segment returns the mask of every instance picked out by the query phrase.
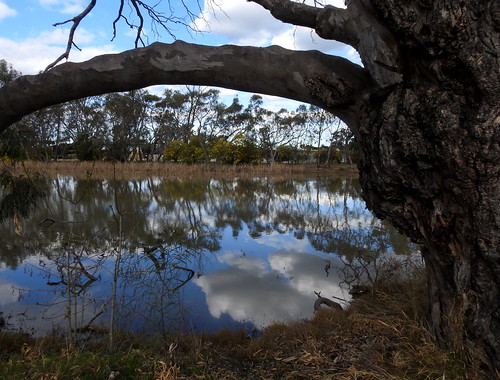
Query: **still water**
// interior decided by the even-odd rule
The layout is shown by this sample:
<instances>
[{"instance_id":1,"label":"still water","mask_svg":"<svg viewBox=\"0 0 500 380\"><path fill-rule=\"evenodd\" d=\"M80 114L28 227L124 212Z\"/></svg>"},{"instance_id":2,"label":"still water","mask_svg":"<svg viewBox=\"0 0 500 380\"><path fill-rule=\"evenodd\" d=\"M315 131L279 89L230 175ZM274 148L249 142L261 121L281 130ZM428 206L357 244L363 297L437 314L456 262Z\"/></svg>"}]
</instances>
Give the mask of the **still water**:
<instances>
[{"instance_id":1,"label":"still water","mask_svg":"<svg viewBox=\"0 0 500 380\"><path fill-rule=\"evenodd\" d=\"M111 326L147 334L171 331L213 331L226 327L233 328L260 329L273 322L306 319L313 315L313 305L318 293L346 306L350 299L349 286L361 279L370 281L370 268L383 257L396 257L410 254L415 248L387 224L375 218L366 208L356 179L344 178L273 179L269 178L198 179L186 180L156 177L136 181L84 180L61 176L51 182L51 190L27 220L16 223L10 220L0 224L0 310L7 329L41 334L51 330L73 331L90 326L103 330Z\"/></svg>"}]
</instances>

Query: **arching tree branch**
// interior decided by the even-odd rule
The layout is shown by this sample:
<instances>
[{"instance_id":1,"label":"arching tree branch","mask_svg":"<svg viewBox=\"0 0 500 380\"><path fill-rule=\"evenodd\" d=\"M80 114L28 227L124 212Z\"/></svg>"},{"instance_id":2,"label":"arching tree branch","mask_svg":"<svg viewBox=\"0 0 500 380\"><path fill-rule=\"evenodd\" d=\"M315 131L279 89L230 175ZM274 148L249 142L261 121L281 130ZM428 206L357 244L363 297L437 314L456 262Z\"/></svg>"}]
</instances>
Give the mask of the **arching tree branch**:
<instances>
[{"instance_id":1,"label":"arching tree branch","mask_svg":"<svg viewBox=\"0 0 500 380\"><path fill-rule=\"evenodd\" d=\"M218 47L211 47L178 41L172 44L155 43L145 48L131 50L118 54L100 56L82 63L65 63L39 75L24 76L0 88L0 132L24 115L45 107L79 98L113 92L124 91L162 84L186 84L214 86L278 96L318 105L332 111L348 122L354 120L355 108L364 91L368 90L372 83L366 70L343 58L326 55L316 51L293 51L278 47L260 48L227 45Z\"/></svg>"}]
</instances>

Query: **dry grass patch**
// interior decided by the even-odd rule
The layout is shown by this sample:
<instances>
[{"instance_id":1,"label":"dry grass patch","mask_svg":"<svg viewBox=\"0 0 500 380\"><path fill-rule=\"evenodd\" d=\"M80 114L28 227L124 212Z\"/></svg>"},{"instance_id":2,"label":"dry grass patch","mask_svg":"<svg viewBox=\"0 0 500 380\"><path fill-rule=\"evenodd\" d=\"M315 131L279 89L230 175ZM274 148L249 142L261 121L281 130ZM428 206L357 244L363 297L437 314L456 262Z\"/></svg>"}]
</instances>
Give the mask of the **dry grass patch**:
<instances>
[{"instance_id":1,"label":"dry grass patch","mask_svg":"<svg viewBox=\"0 0 500 380\"><path fill-rule=\"evenodd\" d=\"M79 348L72 348L45 337L45 342L31 339L24 335L1 336L0 357L4 364L0 370L0 378L52 378L56 379L75 378L106 379L112 369L121 373L117 379L350 379L399 379L403 380L434 379L480 379L476 366L459 352L446 352L437 347L419 321L418 316L402 312L407 306L395 303L396 294L401 293L401 286L389 293L377 291L353 302L350 308L344 311L323 309L317 312L312 320L287 324L279 323L269 326L256 338L250 339L243 330L224 330L212 335L200 334L178 334L151 339L147 339L124 333L112 353L107 351L105 341Z\"/></svg>"},{"instance_id":2,"label":"dry grass patch","mask_svg":"<svg viewBox=\"0 0 500 380\"><path fill-rule=\"evenodd\" d=\"M319 168L311 164L237 165L197 164L149 162L128 162L124 163L100 162L61 161L53 162L30 162L16 163L14 170L16 174L39 173L45 176L67 175L80 178L108 179L112 178L121 179L134 179L147 178L153 176L184 178L195 176L216 176L239 177L305 175L325 175L338 174L344 176L357 176L358 172L354 165L337 165Z\"/></svg>"}]
</instances>

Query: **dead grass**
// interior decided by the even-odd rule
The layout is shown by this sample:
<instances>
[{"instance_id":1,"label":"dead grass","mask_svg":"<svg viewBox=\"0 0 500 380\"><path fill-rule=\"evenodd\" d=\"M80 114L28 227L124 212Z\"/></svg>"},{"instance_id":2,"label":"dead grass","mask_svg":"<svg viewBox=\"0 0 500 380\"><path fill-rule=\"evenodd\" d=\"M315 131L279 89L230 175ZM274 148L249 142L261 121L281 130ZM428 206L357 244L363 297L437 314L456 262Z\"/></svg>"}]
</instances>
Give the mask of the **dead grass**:
<instances>
[{"instance_id":1,"label":"dead grass","mask_svg":"<svg viewBox=\"0 0 500 380\"><path fill-rule=\"evenodd\" d=\"M48 337L42 343L18 334L10 338L0 334L0 359L5 363L0 370L0 378L18 379L25 378L87 378L106 379L111 370L120 372L118 379L345 379L399 379L403 380L434 379L481 379L475 363L456 351L443 351L437 347L421 323L424 304L417 310L413 306L418 304L420 295L404 284L396 287L385 287L352 302L351 306L345 311L321 309L312 320L286 324L278 323L271 325L255 338L249 338L243 330L223 330L213 335L179 334L149 340L129 334L120 335L120 343L112 353L106 351L106 341L78 348L69 348Z\"/></svg>"},{"instance_id":2,"label":"dead grass","mask_svg":"<svg viewBox=\"0 0 500 380\"><path fill-rule=\"evenodd\" d=\"M197 164L146 162L129 162L125 163L68 161L46 162L27 161L22 163L16 163L14 170L16 174L32 173L37 172L45 176L68 175L81 178L107 179L111 178L122 179L135 179L155 176L184 178L194 176L219 176L242 177L265 176L298 175L321 175L342 174L342 176L358 176L357 168L353 165L337 165L319 168L315 165L309 164L239 165Z\"/></svg>"}]
</instances>

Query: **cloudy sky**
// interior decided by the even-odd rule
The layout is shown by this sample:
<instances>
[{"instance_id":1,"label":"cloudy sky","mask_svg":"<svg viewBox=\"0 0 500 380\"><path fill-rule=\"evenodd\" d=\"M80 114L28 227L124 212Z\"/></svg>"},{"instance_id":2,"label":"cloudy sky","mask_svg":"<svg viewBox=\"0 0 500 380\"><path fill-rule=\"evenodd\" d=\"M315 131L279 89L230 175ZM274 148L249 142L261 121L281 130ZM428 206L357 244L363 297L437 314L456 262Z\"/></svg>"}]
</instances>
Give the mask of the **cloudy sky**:
<instances>
[{"instance_id":1,"label":"cloudy sky","mask_svg":"<svg viewBox=\"0 0 500 380\"><path fill-rule=\"evenodd\" d=\"M356 60L356 54L351 48L336 42L323 40L309 29L291 26L277 21L262 7L244 0L187 0L191 17L178 5L182 3L177 0L171 0L172 5L179 8L172 10L174 16L203 33L191 33L177 23L169 24L171 33L178 39L207 45L233 44L260 46L278 45L290 49L305 50L314 49ZM88 4L90 0L0 0L0 59L4 59L24 74L33 74L42 70L64 52L71 23L53 27L54 23L63 22L79 14ZM118 23L116 38L113 39L113 22L116 17L119 4L119 0L98 0L95 9L81 22L74 41L81 50L73 49L69 61L83 61L104 53L117 53L134 47L135 31L122 21ZM165 42L172 42L174 37L164 30L155 31L150 22L146 20L145 27L147 36L144 40L146 44L159 40ZM132 9L126 4L123 14L135 22ZM166 16L171 16L167 0L163 0L160 4ZM326 0L328 4L343 7L344 0Z\"/></svg>"}]
</instances>

